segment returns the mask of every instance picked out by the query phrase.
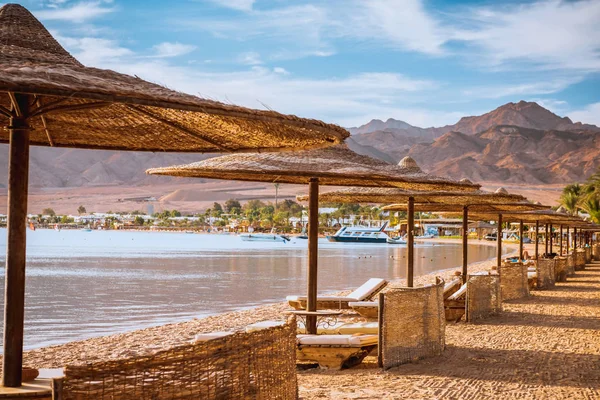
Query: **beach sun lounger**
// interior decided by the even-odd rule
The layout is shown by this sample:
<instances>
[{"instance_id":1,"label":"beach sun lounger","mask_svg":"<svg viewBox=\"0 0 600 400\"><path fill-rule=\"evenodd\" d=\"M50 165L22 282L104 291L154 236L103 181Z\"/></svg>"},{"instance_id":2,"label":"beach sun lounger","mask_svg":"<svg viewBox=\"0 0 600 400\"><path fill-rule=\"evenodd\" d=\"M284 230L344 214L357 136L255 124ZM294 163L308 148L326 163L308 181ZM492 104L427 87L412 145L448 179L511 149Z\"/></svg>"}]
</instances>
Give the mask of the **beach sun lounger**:
<instances>
[{"instance_id":1,"label":"beach sun lounger","mask_svg":"<svg viewBox=\"0 0 600 400\"><path fill-rule=\"evenodd\" d=\"M467 284L463 284L462 286L448 297L444 296L445 315L446 321L459 321L466 312L466 300Z\"/></svg>"},{"instance_id":2,"label":"beach sun lounger","mask_svg":"<svg viewBox=\"0 0 600 400\"><path fill-rule=\"evenodd\" d=\"M348 368L360 364L365 357L372 351L377 348L378 339L378 335L374 334L362 335L297 335L297 361L306 362L308 361L317 362L321 367L338 370L344 368Z\"/></svg>"},{"instance_id":3,"label":"beach sun lounger","mask_svg":"<svg viewBox=\"0 0 600 400\"><path fill-rule=\"evenodd\" d=\"M361 286L351 293L346 296L319 296L317 299L317 309L350 309L349 302L355 302L369 300L385 287L387 280L376 278L371 278ZM307 304L307 300L306 296L288 296L287 299L288 303L294 308L298 310L306 309Z\"/></svg>"},{"instance_id":4,"label":"beach sun lounger","mask_svg":"<svg viewBox=\"0 0 600 400\"><path fill-rule=\"evenodd\" d=\"M366 318L378 318L379 302L377 301L363 301L359 302L349 302L349 306L360 315ZM454 279L453 281L449 282L444 285L444 301L461 287L461 279Z\"/></svg>"}]
</instances>

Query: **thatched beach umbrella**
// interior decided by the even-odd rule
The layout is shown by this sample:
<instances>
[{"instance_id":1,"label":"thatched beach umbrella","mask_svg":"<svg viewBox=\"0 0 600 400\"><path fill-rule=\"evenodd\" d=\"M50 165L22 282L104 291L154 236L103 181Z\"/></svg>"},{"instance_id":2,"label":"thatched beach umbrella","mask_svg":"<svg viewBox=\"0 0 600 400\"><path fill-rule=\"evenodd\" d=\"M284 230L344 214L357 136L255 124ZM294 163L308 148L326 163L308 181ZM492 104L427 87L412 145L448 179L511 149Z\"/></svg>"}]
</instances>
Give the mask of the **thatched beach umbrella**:
<instances>
[{"instance_id":1,"label":"thatched beach umbrella","mask_svg":"<svg viewBox=\"0 0 600 400\"><path fill-rule=\"evenodd\" d=\"M409 238L414 229L414 212L423 211L459 211L474 208L481 211L512 210L526 210L531 209L531 203L526 202L523 196L504 192L494 193L482 191L465 192L443 191L410 191L394 188L377 188L353 187L324 193L319 196L319 201L330 202L353 203L376 203L381 204L398 203L383 208L388 211L408 211L407 233ZM412 288L414 276L414 254L412 241L407 241L408 252L407 257L407 286ZM463 267L464 277L466 277L467 254L466 235L467 228L463 227ZM297 196L298 201L307 201L307 196ZM414 160L410 159L411 166L418 168Z\"/></svg>"},{"instance_id":2,"label":"thatched beach umbrella","mask_svg":"<svg viewBox=\"0 0 600 400\"><path fill-rule=\"evenodd\" d=\"M26 221L28 185L29 145L61 147L118 150L187 152L281 151L321 147L342 142L348 135L344 129L317 121L288 116L269 111L259 111L220 103L173 91L141 79L107 70L85 67L63 49L38 20L22 6L9 4L0 8L0 121L0 143L10 143L8 194L8 231L6 275L3 374L3 385L13 387L21 385L24 307Z\"/></svg>"},{"instance_id":3,"label":"thatched beach umbrella","mask_svg":"<svg viewBox=\"0 0 600 400\"><path fill-rule=\"evenodd\" d=\"M426 174L409 162L394 165L357 154L342 144L324 149L298 152L291 154L244 154L224 156L186 165L149 169L146 173L183 177L192 177L297 184L309 184L309 221L307 311L316 311L317 287L318 215L319 185L381 187L390 187L426 190L451 190L463 192L475 191L480 187L471 183L454 181ZM307 332L316 334L316 318L307 318Z\"/></svg>"},{"instance_id":4,"label":"thatched beach umbrella","mask_svg":"<svg viewBox=\"0 0 600 400\"><path fill-rule=\"evenodd\" d=\"M431 212L462 212L462 219L463 223L462 232L462 274L463 284L466 280L468 269L468 230L469 214L471 211L482 212L493 212L498 213L519 210L535 210L548 207L537 205L527 201L522 196L510 194L501 188L493 193L480 191L472 194L467 194L458 200L453 196L441 196L436 199L438 203L426 202L414 205L415 210ZM382 208L387 211L403 211L408 209L407 204L394 204ZM498 254L501 254L501 238L498 237ZM501 228L499 228L499 236L501 232ZM500 227L502 222L499 220Z\"/></svg>"},{"instance_id":5,"label":"thatched beach umbrella","mask_svg":"<svg viewBox=\"0 0 600 400\"><path fill-rule=\"evenodd\" d=\"M523 223L536 223L535 259L539 258L538 240L539 226L540 222L549 224L554 223L571 223L575 221L574 217L556 212L552 210L533 210L529 211L513 211L498 213L499 214L482 212L473 213L468 217L474 220L482 220L487 221L499 218L498 243L499 247L497 257L498 265L500 265L502 256L501 249L501 223L502 219L513 220L519 221L520 241L520 258L522 258L523 252L523 244L522 240L523 232ZM548 229L545 236L548 237Z\"/></svg>"}]
</instances>

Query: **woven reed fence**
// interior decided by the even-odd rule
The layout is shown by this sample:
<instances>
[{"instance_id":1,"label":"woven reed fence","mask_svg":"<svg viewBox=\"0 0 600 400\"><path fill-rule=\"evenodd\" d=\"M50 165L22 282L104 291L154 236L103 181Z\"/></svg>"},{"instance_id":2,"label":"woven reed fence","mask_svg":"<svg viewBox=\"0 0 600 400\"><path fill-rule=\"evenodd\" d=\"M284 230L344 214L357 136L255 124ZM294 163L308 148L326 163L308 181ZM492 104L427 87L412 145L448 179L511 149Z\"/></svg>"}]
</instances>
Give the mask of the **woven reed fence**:
<instances>
[{"instance_id":1,"label":"woven reed fence","mask_svg":"<svg viewBox=\"0 0 600 400\"><path fill-rule=\"evenodd\" d=\"M55 387L62 386L62 390L55 390L53 399L68 400L108 399L115 400L212 399L297 399L296 356L296 322L292 316L286 324L249 333L241 332L215 339L178 346L152 355L65 367L61 385L55 383Z\"/></svg>"},{"instance_id":2,"label":"woven reed fence","mask_svg":"<svg viewBox=\"0 0 600 400\"><path fill-rule=\"evenodd\" d=\"M568 279L566 279L567 275L567 267L568 257L557 256L559 257L555 257L555 281L558 282L564 282Z\"/></svg>"},{"instance_id":3,"label":"woven reed fence","mask_svg":"<svg viewBox=\"0 0 600 400\"><path fill-rule=\"evenodd\" d=\"M501 296L502 300L518 299L529 296L529 290L527 270L527 266L520 262L510 262L504 261L501 265L499 270L501 289Z\"/></svg>"},{"instance_id":4,"label":"woven reed fence","mask_svg":"<svg viewBox=\"0 0 600 400\"><path fill-rule=\"evenodd\" d=\"M585 262L586 264L591 262L592 260L592 251L591 247L587 247L584 249L585 253Z\"/></svg>"},{"instance_id":5,"label":"woven reed fence","mask_svg":"<svg viewBox=\"0 0 600 400\"><path fill-rule=\"evenodd\" d=\"M585 268L585 250L583 249L576 249L575 252L575 270L581 270Z\"/></svg>"},{"instance_id":6,"label":"woven reed fence","mask_svg":"<svg viewBox=\"0 0 600 400\"><path fill-rule=\"evenodd\" d=\"M597 244L592 247L592 256L594 261L600 261L600 245Z\"/></svg>"},{"instance_id":7,"label":"woven reed fence","mask_svg":"<svg viewBox=\"0 0 600 400\"><path fill-rule=\"evenodd\" d=\"M466 302L466 322L474 322L502 312L500 279L500 275L496 274L478 274L476 275L468 275Z\"/></svg>"},{"instance_id":8,"label":"woven reed fence","mask_svg":"<svg viewBox=\"0 0 600 400\"><path fill-rule=\"evenodd\" d=\"M573 253L571 253L567 255L567 276L570 276L574 274L575 270L575 257Z\"/></svg>"},{"instance_id":9,"label":"woven reed fence","mask_svg":"<svg viewBox=\"0 0 600 400\"><path fill-rule=\"evenodd\" d=\"M379 364L381 368L387 369L416 360L441 354L445 348L445 320L443 295L444 281L436 277L436 283L425 287L403 288L396 288L380 294L379 299L380 304L379 339Z\"/></svg>"},{"instance_id":10,"label":"woven reed fence","mask_svg":"<svg viewBox=\"0 0 600 400\"><path fill-rule=\"evenodd\" d=\"M537 278L537 289L548 289L554 287L555 283L555 259L539 258L536 264Z\"/></svg>"}]
</instances>

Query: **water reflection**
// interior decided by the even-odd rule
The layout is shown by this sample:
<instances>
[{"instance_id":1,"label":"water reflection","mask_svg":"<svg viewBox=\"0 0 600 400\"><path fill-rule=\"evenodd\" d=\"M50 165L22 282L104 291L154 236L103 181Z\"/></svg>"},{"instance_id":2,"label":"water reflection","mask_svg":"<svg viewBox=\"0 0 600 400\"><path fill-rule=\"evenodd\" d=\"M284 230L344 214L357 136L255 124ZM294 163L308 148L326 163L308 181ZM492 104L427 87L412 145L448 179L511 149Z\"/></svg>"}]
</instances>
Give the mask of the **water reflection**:
<instances>
[{"instance_id":1,"label":"water reflection","mask_svg":"<svg viewBox=\"0 0 600 400\"><path fill-rule=\"evenodd\" d=\"M306 241L300 240L290 243L245 243L235 236L124 232L36 231L29 233L26 299L26 348L32 348L214 314L282 300L289 294L302 294L306 285ZM321 241L319 256L319 292L327 292L356 287L372 276L392 279L405 277L406 247L397 245L364 245L331 243ZM415 275L461 265L461 249L458 244L420 245L415 250ZM470 246L470 262L492 258L495 253L494 247ZM5 248L6 231L0 233L0 245Z\"/></svg>"}]
</instances>

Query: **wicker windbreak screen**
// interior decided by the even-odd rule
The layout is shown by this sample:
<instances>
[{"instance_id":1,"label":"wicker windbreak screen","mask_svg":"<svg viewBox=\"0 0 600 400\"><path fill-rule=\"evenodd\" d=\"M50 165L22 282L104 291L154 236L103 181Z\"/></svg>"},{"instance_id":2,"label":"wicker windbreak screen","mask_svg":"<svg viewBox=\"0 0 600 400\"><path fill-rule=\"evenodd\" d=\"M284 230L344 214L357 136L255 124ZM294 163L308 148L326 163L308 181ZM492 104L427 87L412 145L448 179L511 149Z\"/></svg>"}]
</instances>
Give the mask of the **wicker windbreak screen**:
<instances>
[{"instance_id":1,"label":"wicker windbreak screen","mask_svg":"<svg viewBox=\"0 0 600 400\"><path fill-rule=\"evenodd\" d=\"M502 300L518 299L529 296L529 291L527 270L527 266L521 262L510 262L504 261L499 269L501 284L501 295Z\"/></svg>"},{"instance_id":2,"label":"wicker windbreak screen","mask_svg":"<svg viewBox=\"0 0 600 400\"><path fill-rule=\"evenodd\" d=\"M586 264L591 262L592 258L592 254L591 249L592 251L591 247L587 247L583 250L585 250L585 262Z\"/></svg>"},{"instance_id":3,"label":"wicker windbreak screen","mask_svg":"<svg viewBox=\"0 0 600 400\"><path fill-rule=\"evenodd\" d=\"M476 275L468 275L467 285L466 318L466 322L475 322L493 315L497 314L502 311L500 280L499 274L478 274Z\"/></svg>"},{"instance_id":4,"label":"wicker windbreak screen","mask_svg":"<svg viewBox=\"0 0 600 400\"><path fill-rule=\"evenodd\" d=\"M537 278L537 289L549 289L555 285L555 259L539 258L536 264Z\"/></svg>"},{"instance_id":5,"label":"wicker windbreak screen","mask_svg":"<svg viewBox=\"0 0 600 400\"><path fill-rule=\"evenodd\" d=\"M560 257L555 257L555 281L558 282L564 282L566 281L567 271L567 257L558 256Z\"/></svg>"},{"instance_id":6,"label":"wicker windbreak screen","mask_svg":"<svg viewBox=\"0 0 600 400\"><path fill-rule=\"evenodd\" d=\"M567 273L567 276L570 276L574 274L575 270L575 255L572 253L571 253L567 255L567 265L566 269Z\"/></svg>"},{"instance_id":7,"label":"wicker windbreak screen","mask_svg":"<svg viewBox=\"0 0 600 400\"><path fill-rule=\"evenodd\" d=\"M597 245L597 244L592 247L592 257L594 261L600 261L600 245Z\"/></svg>"},{"instance_id":8,"label":"wicker windbreak screen","mask_svg":"<svg viewBox=\"0 0 600 400\"><path fill-rule=\"evenodd\" d=\"M585 250L583 249L576 249L575 252L575 269L577 270L581 270L585 268Z\"/></svg>"},{"instance_id":9,"label":"wicker windbreak screen","mask_svg":"<svg viewBox=\"0 0 600 400\"><path fill-rule=\"evenodd\" d=\"M180 346L151 355L75 366L67 366L64 371L61 399L70 400L104 399L117 400L141 399L145 400L182 399L297 399L297 384L295 359L296 323L291 317L286 324L249 333L241 332L218 338Z\"/></svg>"},{"instance_id":10,"label":"wicker windbreak screen","mask_svg":"<svg viewBox=\"0 0 600 400\"><path fill-rule=\"evenodd\" d=\"M441 354L445 347L445 324L443 295L444 281L436 277L436 284L423 287L401 288L390 290L380 295L379 365L385 369L387 369L416 360Z\"/></svg>"}]
</instances>

